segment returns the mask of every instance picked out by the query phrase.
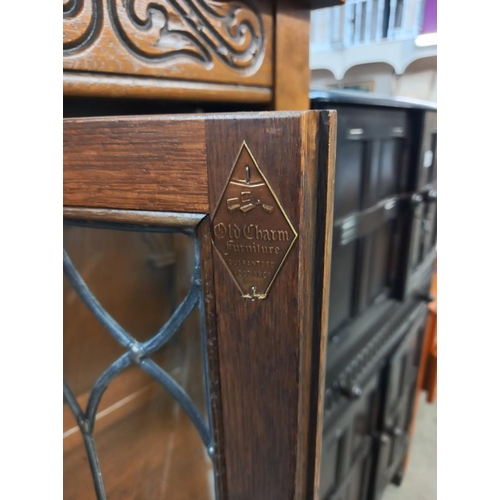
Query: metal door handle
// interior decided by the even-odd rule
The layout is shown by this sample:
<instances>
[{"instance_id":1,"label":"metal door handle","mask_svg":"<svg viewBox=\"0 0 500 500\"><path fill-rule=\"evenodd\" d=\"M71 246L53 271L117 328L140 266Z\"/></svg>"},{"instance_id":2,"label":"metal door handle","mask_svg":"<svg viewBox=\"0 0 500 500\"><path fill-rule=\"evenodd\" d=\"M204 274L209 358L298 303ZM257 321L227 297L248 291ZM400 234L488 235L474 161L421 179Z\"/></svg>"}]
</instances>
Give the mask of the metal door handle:
<instances>
[{"instance_id":1,"label":"metal door handle","mask_svg":"<svg viewBox=\"0 0 500 500\"><path fill-rule=\"evenodd\" d=\"M436 202L437 200L437 191L433 189L430 189L426 194L426 198L428 202Z\"/></svg>"},{"instance_id":2,"label":"metal door handle","mask_svg":"<svg viewBox=\"0 0 500 500\"><path fill-rule=\"evenodd\" d=\"M398 427L395 427L387 431L393 437L398 438L396 437L400 437L403 435L403 431L402 429Z\"/></svg>"},{"instance_id":3,"label":"metal door handle","mask_svg":"<svg viewBox=\"0 0 500 500\"><path fill-rule=\"evenodd\" d=\"M389 444L391 440L390 440L389 436L385 433L383 433L379 436L379 440L380 444L384 445L385 446Z\"/></svg>"},{"instance_id":4,"label":"metal door handle","mask_svg":"<svg viewBox=\"0 0 500 500\"><path fill-rule=\"evenodd\" d=\"M350 383L341 382L339 388L341 393L345 396L352 400L358 399L363 393L362 388L356 383Z\"/></svg>"},{"instance_id":5,"label":"metal door handle","mask_svg":"<svg viewBox=\"0 0 500 500\"><path fill-rule=\"evenodd\" d=\"M412 207L416 207L417 206L423 202L423 197L421 194L415 193L411 196L411 200L410 200Z\"/></svg>"}]
</instances>

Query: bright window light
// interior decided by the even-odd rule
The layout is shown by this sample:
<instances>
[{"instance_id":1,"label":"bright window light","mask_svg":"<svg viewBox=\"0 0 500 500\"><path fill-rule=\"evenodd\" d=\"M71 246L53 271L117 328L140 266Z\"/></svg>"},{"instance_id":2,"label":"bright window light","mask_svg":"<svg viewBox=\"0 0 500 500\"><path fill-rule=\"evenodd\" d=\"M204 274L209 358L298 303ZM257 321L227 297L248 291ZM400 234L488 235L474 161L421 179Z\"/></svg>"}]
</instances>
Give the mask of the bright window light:
<instances>
[{"instance_id":1,"label":"bright window light","mask_svg":"<svg viewBox=\"0 0 500 500\"><path fill-rule=\"evenodd\" d=\"M420 47L426 47L430 46L437 45L437 33L425 33L427 34L422 34L417 36L415 40L415 44Z\"/></svg>"}]
</instances>

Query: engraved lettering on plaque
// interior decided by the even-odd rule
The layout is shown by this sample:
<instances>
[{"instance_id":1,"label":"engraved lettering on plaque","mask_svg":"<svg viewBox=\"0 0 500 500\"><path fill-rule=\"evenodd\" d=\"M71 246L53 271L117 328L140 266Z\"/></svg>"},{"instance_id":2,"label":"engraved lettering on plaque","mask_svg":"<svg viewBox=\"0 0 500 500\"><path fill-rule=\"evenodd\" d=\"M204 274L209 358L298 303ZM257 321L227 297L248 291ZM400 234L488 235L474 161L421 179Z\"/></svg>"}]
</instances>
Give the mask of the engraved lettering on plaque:
<instances>
[{"instance_id":1,"label":"engraved lettering on plaque","mask_svg":"<svg viewBox=\"0 0 500 500\"><path fill-rule=\"evenodd\" d=\"M259 299L265 298L296 239L297 234L276 196L245 142L243 142L212 221L212 232L214 245L244 298Z\"/></svg>"}]
</instances>

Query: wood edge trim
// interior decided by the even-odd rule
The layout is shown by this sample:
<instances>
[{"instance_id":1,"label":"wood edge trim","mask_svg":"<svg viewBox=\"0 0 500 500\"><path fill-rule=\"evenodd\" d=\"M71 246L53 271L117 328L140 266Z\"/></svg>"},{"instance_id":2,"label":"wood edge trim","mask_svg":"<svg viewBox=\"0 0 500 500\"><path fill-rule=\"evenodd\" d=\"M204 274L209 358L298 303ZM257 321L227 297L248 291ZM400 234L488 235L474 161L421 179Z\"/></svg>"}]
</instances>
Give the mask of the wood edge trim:
<instances>
[{"instance_id":1,"label":"wood edge trim","mask_svg":"<svg viewBox=\"0 0 500 500\"><path fill-rule=\"evenodd\" d=\"M216 305L216 292L214 280L213 255L212 239L210 225L210 218L207 214L200 223L198 229L198 239L200 247L200 254L202 285L202 302L201 307L205 325L205 342L208 365L208 380L210 396L210 406L211 418L214 452L214 473L217 498L221 500L226 500L228 497L225 462L225 450L221 386L219 356L218 331Z\"/></svg>"},{"instance_id":2,"label":"wood edge trim","mask_svg":"<svg viewBox=\"0 0 500 500\"><path fill-rule=\"evenodd\" d=\"M314 344L317 337L314 327L314 321L316 289L315 256L322 233L318 226L318 217L319 157L320 153L319 144L319 111L311 111L303 113L301 117L302 144L301 153L301 190L303 203L298 241L299 250L298 286L300 291L298 309L303 312L300 318L299 359L299 379L297 453L295 496L296 500L309 499L310 484L311 480L310 464L313 434L312 427L316 420L313 408L316 391L316 382L313 373L316 353Z\"/></svg>"},{"instance_id":3,"label":"wood edge trim","mask_svg":"<svg viewBox=\"0 0 500 500\"><path fill-rule=\"evenodd\" d=\"M98 73L73 72L63 71L63 96L95 97L127 97L152 99L156 98L192 101L194 98L206 102L240 102L268 104L272 102L273 96L272 88L247 85L216 83L148 77L143 77Z\"/></svg>"},{"instance_id":4,"label":"wood edge trim","mask_svg":"<svg viewBox=\"0 0 500 500\"><path fill-rule=\"evenodd\" d=\"M320 304L321 310L320 316L313 319L317 322L313 327L319 337L317 359L318 363L317 372L317 379L318 383L316 401L312 401L311 412L316 412L317 417L315 427L310 430L316 434L312 436L311 451L312 455L310 462L314 469L311 473L310 483L313 490L308 492L308 497L312 500L319 500L320 471L323 437L323 415L326 371L330 293L331 256L333 239L334 205L334 186L336 165L337 111L322 111L319 115L319 128L318 132L320 155L327 146L326 172L320 167L318 182L319 186L326 185L324 196L319 198L318 207L318 217L323 213L325 217L321 241L316 250L316 260L322 272L322 280L317 299Z\"/></svg>"},{"instance_id":5,"label":"wood edge trim","mask_svg":"<svg viewBox=\"0 0 500 500\"><path fill-rule=\"evenodd\" d=\"M161 212L132 210L105 209L77 207L63 207L63 217L68 220L125 223L130 224L177 227L193 229L197 227L207 214L193 213Z\"/></svg>"}]
</instances>

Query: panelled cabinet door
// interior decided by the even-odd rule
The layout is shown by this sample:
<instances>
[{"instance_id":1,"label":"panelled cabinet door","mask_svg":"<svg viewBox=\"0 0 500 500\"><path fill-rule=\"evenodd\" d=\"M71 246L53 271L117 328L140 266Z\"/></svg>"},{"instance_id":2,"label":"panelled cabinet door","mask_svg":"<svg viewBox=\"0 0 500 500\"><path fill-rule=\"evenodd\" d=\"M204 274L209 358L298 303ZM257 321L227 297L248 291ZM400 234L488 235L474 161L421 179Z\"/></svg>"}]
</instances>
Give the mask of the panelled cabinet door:
<instances>
[{"instance_id":1,"label":"panelled cabinet door","mask_svg":"<svg viewBox=\"0 0 500 500\"><path fill-rule=\"evenodd\" d=\"M437 233L437 128L436 124L437 116L435 112L426 112L423 119L422 140L422 145L417 166L417 192L413 194L410 203L410 211L412 219L411 226L407 275L405 286L405 293L414 292L424 279L427 286L436 255Z\"/></svg>"},{"instance_id":2,"label":"panelled cabinet door","mask_svg":"<svg viewBox=\"0 0 500 500\"><path fill-rule=\"evenodd\" d=\"M434 185L437 178L437 113L432 111L427 111L424 116L422 134L422 142L418 166L417 177L417 190L421 191L426 189L430 185Z\"/></svg>"},{"instance_id":3,"label":"panelled cabinet door","mask_svg":"<svg viewBox=\"0 0 500 500\"><path fill-rule=\"evenodd\" d=\"M409 331L400 345L391 356L389 364L385 369L383 388L384 395L383 402L382 423L377 442L377 455L375 477L375 485L373 493L373 499L378 500L386 486L392 481L397 481L397 476L403 465L403 461L409 445L409 436L414 404L422 341L425 331L427 312L425 305L420 305L414 319L409 327Z\"/></svg>"},{"instance_id":4,"label":"panelled cabinet door","mask_svg":"<svg viewBox=\"0 0 500 500\"><path fill-rule=\"evenodd\" d=\"M348 349L343 347L370 325L380 320L394 304L394 300L400 296L402 268L406 265L405 231L406 225L405 199L408 182L408 159L406 154L409 128L406 113L400 110L384 110L344 106L338 109L338 139L334 210L335 215L332 252L329 331L330 337L328 348L328 372L333 373L339 369Z\"/></svg>"},{"instance_id":5,"label":"panelled cabinet door","mask_svg":"<svg viewBox=\"0 0 500 500\"><path fill-rule=\"evenodd\" d=\"M321 446L325 349L329 296L329 250L331 246L336 117L334 112L309 112L68 119L64 120L64 440L65 494L66 498L197 499L241 500L314 499L317 495Z\"/></svg>"},{"instance_id":6,"label":"panelled cabinet door","mask_svg":"<svg viewBox=\"0 0 500 500\"><path fill-rule=\"evenodd\" d=\"M364 388L363 394L359 399L352 401L342 401L331 414L326 416L324 427L324 442L321 460L320 500L366 500L370 492L371 471L373 466L373 438L376 432L378 411L380 406L379 395L379 377L374 375Z\"/></svg>"}]
</instances>

